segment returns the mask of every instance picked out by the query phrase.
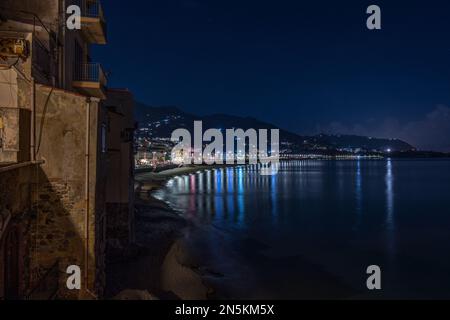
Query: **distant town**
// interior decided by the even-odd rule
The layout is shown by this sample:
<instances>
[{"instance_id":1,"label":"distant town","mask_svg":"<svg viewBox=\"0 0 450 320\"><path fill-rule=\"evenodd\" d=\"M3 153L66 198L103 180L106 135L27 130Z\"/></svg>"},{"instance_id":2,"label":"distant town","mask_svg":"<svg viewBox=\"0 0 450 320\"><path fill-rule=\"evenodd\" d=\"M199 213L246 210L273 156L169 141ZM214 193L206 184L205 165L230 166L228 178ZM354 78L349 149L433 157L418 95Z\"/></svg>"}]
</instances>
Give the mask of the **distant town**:
<instances>
[{"instance_id":1,"label":"distant town","mask_svg":"<svg viewBox=\"0 0 450 320\"><path fill-rule=\"evenodd\" d=\"M223 115L215 115L207 117L202 117L188 114L175 107L151 107L141 103L136 103L135 117L137 121L137 129L135 135L135 167L140 170L153 170L157 171L182 165L180 159L180 155L173 155L172 150L177 142L171 140L171 132L178 128L185 128L193 132L192 124L197 119L201 119L207 124L208 128L216 128L224 131L224 127L248 129L253 127L258 128L275 128L274 125L261 122L255 119ZM443 153L417 150L414 146L398 139L382 139L374 137L343 135L333 135L321 134L313 136L302 136L281 129L280 134L280 160L316 159L333 160L382 159L392 157L446 157L450 155ZM235 158L244 157L249 158L247 140L245 144L246 149L245 156L241 150L236 150ZM197 151L193 149L189 151L193 154Z\"/></svg>"}]
</instances>

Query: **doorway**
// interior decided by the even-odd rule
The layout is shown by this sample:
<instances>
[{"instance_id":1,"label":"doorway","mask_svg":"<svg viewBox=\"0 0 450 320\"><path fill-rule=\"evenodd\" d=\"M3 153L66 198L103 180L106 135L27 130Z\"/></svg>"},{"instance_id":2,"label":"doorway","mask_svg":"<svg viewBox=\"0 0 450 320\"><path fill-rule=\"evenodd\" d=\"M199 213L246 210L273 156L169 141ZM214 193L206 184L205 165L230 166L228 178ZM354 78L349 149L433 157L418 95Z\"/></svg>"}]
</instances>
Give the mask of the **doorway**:
<instances>
[{"instance_id":1,"label":"doorway","mask_svg":"<svg viewBox=\"0 0 450 320\"><path fill-rule=\"evenodd\" d=\"M6 300L15 300L19 299L19 245L19 240L17 228L12 228L7 234L5 239L4 256L5 265L4 268L4 285L5 290L4 294Z\"/></svg>"}]
</instances>

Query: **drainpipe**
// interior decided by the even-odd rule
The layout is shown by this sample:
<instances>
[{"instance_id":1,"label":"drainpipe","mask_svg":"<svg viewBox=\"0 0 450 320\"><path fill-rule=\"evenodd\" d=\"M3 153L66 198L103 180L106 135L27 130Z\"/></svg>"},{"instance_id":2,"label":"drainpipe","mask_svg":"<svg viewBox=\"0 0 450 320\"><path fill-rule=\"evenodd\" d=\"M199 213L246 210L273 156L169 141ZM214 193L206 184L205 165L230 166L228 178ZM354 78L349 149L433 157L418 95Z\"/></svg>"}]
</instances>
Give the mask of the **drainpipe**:
<instances>
[{"instance_id":1,"label":"drainpipe","mask_svg":"<svg viewBox=\"0 0 450 320\"><path fill-rule=\"evenodd\" d=\"M91 102L90 98L87 98L86 103L86 130L85 153L85 214L85 271L84 278L85 288L86 292L90 293L89 290L89 254L89 218L90 211L89 208L89 195L90 191L89 184L89 180L90 148L90 102Z\"/></svg>"},{"instance_id":2,"label":"drainpipe","mask_svg":"<svg viewBox=\"0 0 450 320\"><path fill-rule=\"evenodd\" d=\"M31 106L31 127L30 148L30 154L31 160L32 162L36 161L36 100L35 102L36 98L35 92L36 88L35 80L32 76L31 81L31 100L30 98Z\"/></svg>"},{"instance_id":3,"label":"drainpipe","mask_svg":"<svg viewBox=\"0 0 450 320\"><path fill-rule=\"evenodd\" d=\"M65 59L66 50L65 45L66 45L65 41L66 37L65 17L66 9L66 2L63 0L62 3L62 38L64 42L61 49L60 56L61 61L60 62L61 67L59 71L61 76L60 83L60 85L63 89L67 89L66 82L66 57Z\"/></svg>"}]
</instances>

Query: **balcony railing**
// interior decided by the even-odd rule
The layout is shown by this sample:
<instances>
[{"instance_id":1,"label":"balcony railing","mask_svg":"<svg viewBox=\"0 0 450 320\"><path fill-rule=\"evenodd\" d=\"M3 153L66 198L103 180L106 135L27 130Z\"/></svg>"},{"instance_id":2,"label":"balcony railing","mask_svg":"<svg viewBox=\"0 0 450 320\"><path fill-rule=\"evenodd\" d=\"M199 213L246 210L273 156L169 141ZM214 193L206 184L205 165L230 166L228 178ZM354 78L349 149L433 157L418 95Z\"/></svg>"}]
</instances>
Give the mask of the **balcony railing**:
<instances>
[{"instance_id":1,"label":"balcony railing","mask_svg":"<svg viewBox=\"0 0 450 320\"><path fill-rule=\"evenodd\" d=\"M102 20L104 20L103 10L101 4L102 3L98 0L76 0L75 3L76 4L80 7L82 16L86 17L95 18L99 18Z\"/></svg>"},{"instance_id":2,"label":"balcony railing","mask_svg":"<svg viewBox=\"0 0 450 320\"><path fill-rule=\"evenodd\" d=\"M100 64L98 63L83 63L79 64L75 64L74 69L74 76L73 80L79 82L97 82L102 85L106 85L106 77Z\"/></svg>"},{"instance_id":3,"label":"balcony railing","mask_svg":"<svg viewBox=\"0 0 450 320\"><path fill-rule=\"evenodd\" d=\"M81 93L92 97L96 97L102 99L106 99L106 84L107 80L102 68L99 63L82 63L74 65L73 76L73 80L72 84L74 88Z\"/></svg>"},{"instance_id":4,"label":"balcony railing","mask_svg":"<svg viewBox=\"0 0 450 320\"><path fill-rule=\"evenodd\" d=\"M50 49L45 46L38 38L35 38L33 42L33 67L37 68L39 72L43 74L50 81L51 73L51 69L50 67L53 61Z\"/></svg>"},{"instance_id":5,"label":"balcony railing","mask_svg":"<svg viewBox=\"0 0 450 320\"><path fill-rule=\"evenodd\" d=\"M81 11L82 32L83 32L87 41L91 43L100 44L106 44L107 40L107 28L100 0L75 0L75 4L76 4L80 7Z\"/></svg>"}]
</instances>

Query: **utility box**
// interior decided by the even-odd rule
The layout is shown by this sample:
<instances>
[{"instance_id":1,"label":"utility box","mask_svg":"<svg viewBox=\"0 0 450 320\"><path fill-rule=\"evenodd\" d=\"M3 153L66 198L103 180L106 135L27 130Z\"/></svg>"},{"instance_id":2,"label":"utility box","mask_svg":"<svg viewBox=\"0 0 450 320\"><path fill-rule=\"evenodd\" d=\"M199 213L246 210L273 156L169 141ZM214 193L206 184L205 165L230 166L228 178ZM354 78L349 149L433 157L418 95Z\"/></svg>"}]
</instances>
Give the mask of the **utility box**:
<instances>
[{"instance_id":1,"label":"utility box","mask_svg":"<svg viewBox=\"0 0 450 320\"><path fill-rule=\"evenodd\" d=\"M28 57L29 53L29 47L27 41L23 39L9 38L0 38L0 56L4 58L16 58L14 57L25 59Z\"/></svg>"}]
</instances>

